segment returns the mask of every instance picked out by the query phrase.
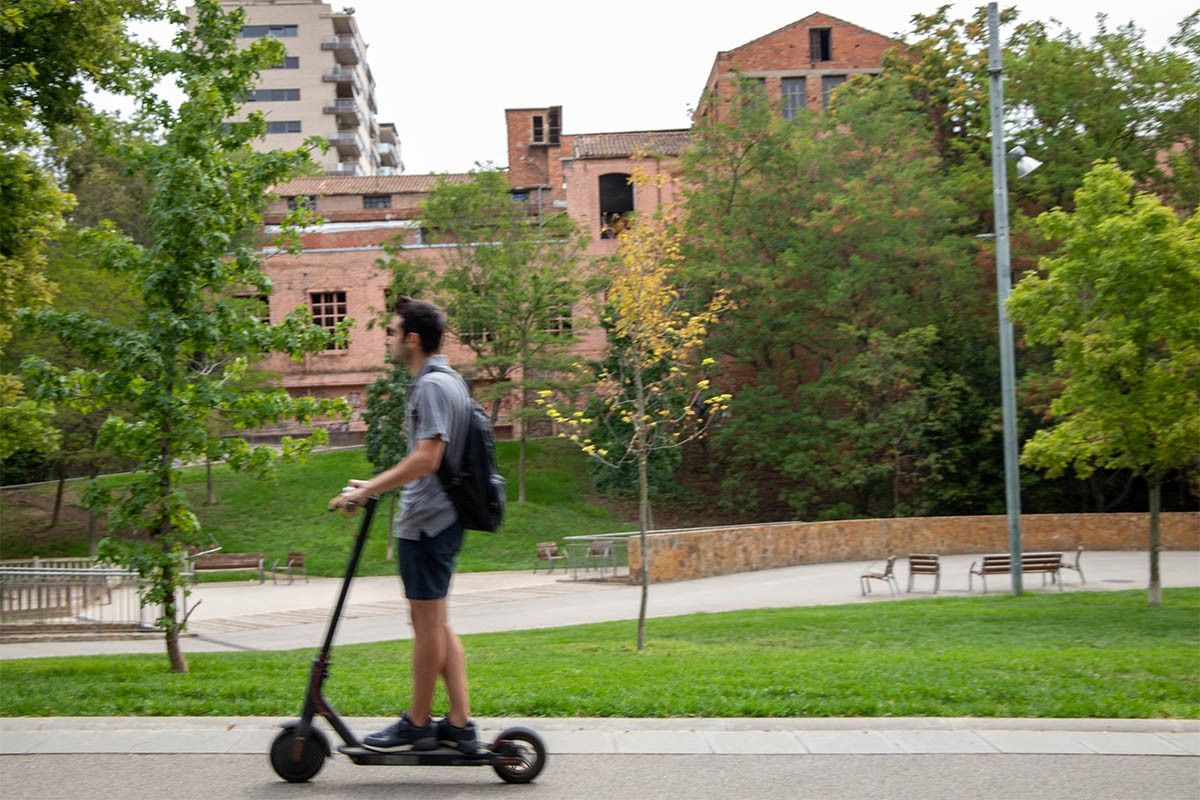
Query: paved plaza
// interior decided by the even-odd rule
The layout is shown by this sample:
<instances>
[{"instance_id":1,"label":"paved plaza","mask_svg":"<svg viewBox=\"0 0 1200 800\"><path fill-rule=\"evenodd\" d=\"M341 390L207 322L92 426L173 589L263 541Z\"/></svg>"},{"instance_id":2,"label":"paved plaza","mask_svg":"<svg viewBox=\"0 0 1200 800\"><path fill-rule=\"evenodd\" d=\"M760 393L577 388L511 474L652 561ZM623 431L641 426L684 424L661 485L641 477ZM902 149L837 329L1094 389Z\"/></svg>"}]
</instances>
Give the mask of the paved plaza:
<instances>
[{"instance_id":1,"label":"paved plaza","mask_svg":"<svg viewBox=\"0 0 1200 800\"><path fill-rule=\"evenodd\" d=\"M573 579L568 573L522 572L466 573L456 576L451 595L451 620L457 631L466 634L566 626L636 618L640 587ZM196 588L190 602L199 603L190 619L191 636L184 638L185 652L317 648L340 585L338 578L314 578L308 583L281 584L246 582L202 583ZM871 595L860 595L858 577L872 562L847 562L799 566L652 585L648 612L651 617L765 608L879 602L918 602L931 597L932 578L919 575L913 594L906 594L907 569L898 561L899 595L894 599L883 584L876 582ZM341 644L405 639L411 636L406 607L397 577L379 576L356 579L338 635ZM1148 582L1148 555L1144 552L1086 552L1082 558L1087 585L1081 588L1077 574L1064 571L1064 591L1138 589ZM162 652L162 642L156 638L107 641L27 641L0 644L0 659L83 654ZM1200 551L1162 552L1162 579L1165 587L1200 586ZM944 556L939 597L967 597L967 572L975 556ZM1011 589L1008 576L992 576L988 582L989 593L1005 593ZM1038 575L1025 577L1026 590L1057 592ZM981 591L976 577L974 594Z\"/></svg>"}]
</instances>

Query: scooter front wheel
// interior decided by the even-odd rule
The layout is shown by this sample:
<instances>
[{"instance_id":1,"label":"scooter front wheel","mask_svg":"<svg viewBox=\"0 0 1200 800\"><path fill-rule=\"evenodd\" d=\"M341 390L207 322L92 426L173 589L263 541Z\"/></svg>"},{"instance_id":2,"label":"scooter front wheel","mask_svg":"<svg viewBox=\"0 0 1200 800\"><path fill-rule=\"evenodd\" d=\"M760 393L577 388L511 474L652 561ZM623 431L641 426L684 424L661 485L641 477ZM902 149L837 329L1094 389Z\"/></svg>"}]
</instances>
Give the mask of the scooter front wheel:
<instances>
[{"instance_id":1,"label":"scooter front wheel","mask_svg":"<svg viewBox=\"0 0 1200 800\"><path fill-rule=\"evenodd\" d=\"M493 769L500 778L509 783L519 784L532 782L542 771L547 761L547 752L544 742L537 733L527 728L516 727L504 730L491 746Z\"/></svg>"},{"instance_id":2,"label":"scooter front wheel","mask_svg":"<svg viewBox=\"0 0 1200 800\"><path fill-rule=\"evenodd\" d=\"M307 782L319 772L323 765L329 750L328 743L321 731L315 728L310 729L309 737L299 746L296 729L291 727L282 731L275 737L270 750L270 760L272 768L280 777L289 782L298 783Z\"/></svg>"}]
</instances>

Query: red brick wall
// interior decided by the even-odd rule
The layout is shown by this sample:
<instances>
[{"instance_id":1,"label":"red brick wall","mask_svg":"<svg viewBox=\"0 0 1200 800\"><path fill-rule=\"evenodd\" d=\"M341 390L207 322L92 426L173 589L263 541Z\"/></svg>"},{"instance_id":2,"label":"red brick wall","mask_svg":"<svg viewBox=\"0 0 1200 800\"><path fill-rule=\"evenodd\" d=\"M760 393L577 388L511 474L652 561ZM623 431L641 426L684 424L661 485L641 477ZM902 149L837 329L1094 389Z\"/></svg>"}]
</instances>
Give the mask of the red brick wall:
<instances>
[{"instance_id":1,"label":"red brick wall","mask_svg":"<svg viewBox=\"0 0 1200 800\"><path fill-rule=\"evenodd\" d=\"M1001 553L1008 551L1006 516L904 518L781 523L658 532L647 536L651 582L673 581L802 564L881 559L893 554L936 553L943 555ZM1148 547L1149 517L1142 513L1025 515L1021 517L1022 541L1024 551L1070 551L1082 544L1086 550L1142 550ZM1161 543L1166 550L1200 550L1200 513L1166 513L1161 515ZM641 581L641 562L638 538L633 536L627 545L631 582Z\"/></svg>"},{"instance_id":2,"label":"red brick wall","mask_svg":"<svg viewBox=\"0 0 1200 800\"><path fill-rule=\"evenodd\" d=\"M807 107L818 110L822 108L822 74L853 74L864 71L878 71L881 67L884 54L901 43L887 37L830 16L817 13L733 50L718 53L706 87L706 94L718 100L716 113L720 114L720 106L736 94L735 72L745 76L764 78L769 99L777 104L781 97L781 78L785 76L806 76ZM814 28L830 28L832 40L831 61L813 61L810 43L810 30Z\"/></svg>"}]
</instances>

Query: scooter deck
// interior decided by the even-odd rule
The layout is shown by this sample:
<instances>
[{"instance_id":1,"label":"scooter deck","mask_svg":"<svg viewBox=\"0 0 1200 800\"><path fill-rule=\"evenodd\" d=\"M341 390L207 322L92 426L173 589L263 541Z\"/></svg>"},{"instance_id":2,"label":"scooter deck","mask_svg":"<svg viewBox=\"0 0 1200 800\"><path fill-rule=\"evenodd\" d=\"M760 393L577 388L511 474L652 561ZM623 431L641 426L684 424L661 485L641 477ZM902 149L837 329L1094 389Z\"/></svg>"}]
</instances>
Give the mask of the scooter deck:
<instances>
[{"instance_id":1,"label":"scooter deck","mask_svg":"<svg viewBox=\"0 0 1200 800\"><path fill-rule=\"evenodd\" d=\"M434 766L489 766L496 755L487 751L474 755L467 755L451 748L440 748L433 750L421 751L405 750L389 752L382 752L360 747L344 745L338 747L338 751L344 754L357 764L363 765Z\"/></svg>"}]
</instances>

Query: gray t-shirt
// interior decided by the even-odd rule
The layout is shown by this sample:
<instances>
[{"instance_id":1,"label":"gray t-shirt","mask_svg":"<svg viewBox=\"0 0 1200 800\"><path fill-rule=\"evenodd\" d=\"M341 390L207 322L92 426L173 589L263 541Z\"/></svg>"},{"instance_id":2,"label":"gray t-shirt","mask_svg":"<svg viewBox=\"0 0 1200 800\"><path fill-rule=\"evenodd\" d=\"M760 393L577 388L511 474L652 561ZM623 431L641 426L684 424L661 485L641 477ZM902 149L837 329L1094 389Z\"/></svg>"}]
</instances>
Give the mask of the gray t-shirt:
<instances>
[{"instance_id":1,"label":"gray t-shirt","mask_svg":"<svg viewBox=\"0 0 1200 800\"><path fill-rule=\"evenodd\" d=\"M440 371L450 367L444 355L432 355L410 385L407 403L408 435L408 453L415 452L419 440L437 438L446 443L444 458L452 464L459 458L469 419L471 401L463 381L456 373ZM456 522L458 515L435 472L405 485L401 495L401 508L393 526L396 537L412 540L420 539L422 533L431 538Z\"/></svg>"}]
</instances>

